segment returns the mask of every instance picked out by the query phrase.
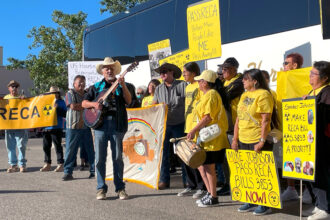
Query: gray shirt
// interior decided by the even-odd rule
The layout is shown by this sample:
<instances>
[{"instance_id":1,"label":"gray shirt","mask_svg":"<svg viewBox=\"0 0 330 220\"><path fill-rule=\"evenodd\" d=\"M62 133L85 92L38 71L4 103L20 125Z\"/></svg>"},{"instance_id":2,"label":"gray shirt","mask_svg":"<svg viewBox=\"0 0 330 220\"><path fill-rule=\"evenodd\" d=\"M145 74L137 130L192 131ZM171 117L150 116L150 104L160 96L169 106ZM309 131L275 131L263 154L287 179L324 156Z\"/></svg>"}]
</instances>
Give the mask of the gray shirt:
<instances>
[{"instance_id":1,"label":"gray shirt","mask_svg":"<svg viewBox=\"0 0 330 220\"><path fill-rule=\"evenodd\" d=\"M156 101L158 103L163 103L167 104L168 109L167 124L170 125L175 125L179 124L184 123L185 119L184 117L185 107L185 92L186 82L179 80L174 80L174 81L170 87L168 87L163 83L156 87L156 88L154 96L153 101Z\"/></svg>"}]
</instances>

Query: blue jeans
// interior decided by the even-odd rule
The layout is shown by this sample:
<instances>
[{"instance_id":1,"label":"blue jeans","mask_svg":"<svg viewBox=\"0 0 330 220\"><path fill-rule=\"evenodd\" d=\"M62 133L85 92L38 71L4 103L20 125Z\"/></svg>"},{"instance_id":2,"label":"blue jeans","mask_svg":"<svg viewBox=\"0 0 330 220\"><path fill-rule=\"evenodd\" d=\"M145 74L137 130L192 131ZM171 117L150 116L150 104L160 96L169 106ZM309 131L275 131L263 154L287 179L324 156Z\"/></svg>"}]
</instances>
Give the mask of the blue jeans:
<instances>
[{"instance_id":1,"label":"blue jeans","mask_svg":"<svg viewBox=\"0 0 330 220\"><path fill-rule=\"evenodd\" d=\"M108 141L110 141L110 146L112 155L113 171L113 178L115 187L115 191L117 192L125 188L125 184L123 181L123 175L124 165L122 155L123 147L122 143L125 133L126 132L116 132L116 119L108 117L104 121L102 126L94 130L95 140L95 160L97 179L97 190L104 189L106 193L108 188L109 187L105 184L106 164Z\"/></svg>"},{"instance_id":2,"label":"blue jeans","mask_svg":"<svg viewBox=\"0 0 330 220\"><path fill-rule=\"evenodd\" d=\"M88 129L66 129L66 149L65 153L64 172L66 174L72 174L74 167L74 166L76 159L79 146L84 149L87 153L88 157L88 161L90 165L90 171L91 173L95 173L95 155L94 151L92 135L91 136L91 131L88 127Z\"/></svg>"},{"instance_id":3,"label":"blue jeans","mask_svg":"<svg viewBox=\"0 0 330 220\"><path fill-rule=\"evenodd\" d=\"M8 163L13 166L18 164L21 167L26 166L27 159L26 161L25 157L26 147L28 140L28 130L5 130L5 141L8 154ZM18 159L17 161L16 150L16 146L18 150Z\"/></svg>"},{"instance_id":4,"label":"blue jeans","mask_svg":"<svg viewBox=\"0 0 330 220\"><path fill-rule=\"evenodd\" d=\"M170 144L169 140L172 138L176 138L183 137L184 135L184 123L176 125L167 125L164 142L163 145L163 152L161 170L160 178L160 182L169 183L170 183L170 157L169 159L170 153ZM182 169L183 174L182 177L185 184L186 182L185 169Z\"/></svg>"}]
</instances>

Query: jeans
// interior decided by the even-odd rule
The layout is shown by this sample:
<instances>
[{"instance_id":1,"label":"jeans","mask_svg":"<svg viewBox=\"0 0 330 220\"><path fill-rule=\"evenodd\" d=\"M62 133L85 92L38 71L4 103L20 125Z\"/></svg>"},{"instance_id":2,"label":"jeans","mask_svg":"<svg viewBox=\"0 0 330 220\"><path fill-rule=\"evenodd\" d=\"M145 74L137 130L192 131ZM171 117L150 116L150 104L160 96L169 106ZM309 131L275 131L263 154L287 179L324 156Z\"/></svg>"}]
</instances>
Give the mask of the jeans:
<instances>
[{"instance_id":1,"label":"jeans","mask_svg":"<svg viewBox=\"0 0 330 220\"><path fill-rule=\"evenodd\" d=\"M97 178L97 190L103 189L107 192L108 187L105 183L106 165L107 153L108 141L110 141L110 146L112 155L113 171L113 178L115 187L115 191L117 192L125 188L125 184L123 181L123 175L124 165L122 155L123 147L122 143L125 133L126 132L116 132L116 121L114 117L108 116L104 121L102 126L94 130L95 140L95 163Z\"/></svg>"},{"instance_id":2,"label":"jeans","mask_svg":"<svg viewBox=\"0 0 330 220\"><path fill-rule=\"evenodd\" d=\"M66 129L66 149L65 153L64 172L66 174L72 174L74 167L74 166L76 159L79 146L86 151L88 159L88 161L90 165L90 172L93 173L95 172L95 156L91 131L88 127L88 129Z\"/></svg>"},{"instance_id":3,"label":"jeans","mask_svg":"<svg viewBox=\"0 0 330 220\"><path fill-rule=\"evenodd\" d=\"M52 160L51 159L51 151L52 141L54 144L57 157L57 162L58 164L62 164L64 163L63 154L63 148L61 144L62 137L63 133L63 130L61 129L50 129L52 130L47 130L43 131L43 142L44 158L44 162L50 164L51 164Z\"/></svg>"},{"instance_id":4,"label":"jeans","mask_svg":"<svg viewBox=\"0 0 330 220\"><path fill-rule=\"evenodd\" d=\"M170 141L169 143L170 138L176 138L183 137L184 135L184 123L176 125L167 125L164 142L163 145L163 152L161 170L160 178L160 182L169 183L170 183L170 162L169 158L170 154ZM183 180L185 184L185 171L183 168Z\"/></svg>"},{"instance_id":5,"label":"jeans","mask_svg":"<svg viewBox=\"0 0 330 220\"><path fill-rule=\"evenodd\" d=\"M12 166L17 165L17 162L20 167L26 166L27 159L26 161L25 157L26 147L27 146L28 138L28 130L5 130L5 141L8 154L8 163ZM17 161L16 150L16 146L18 150L18 159Z\"/></svg>"}]
</instances>

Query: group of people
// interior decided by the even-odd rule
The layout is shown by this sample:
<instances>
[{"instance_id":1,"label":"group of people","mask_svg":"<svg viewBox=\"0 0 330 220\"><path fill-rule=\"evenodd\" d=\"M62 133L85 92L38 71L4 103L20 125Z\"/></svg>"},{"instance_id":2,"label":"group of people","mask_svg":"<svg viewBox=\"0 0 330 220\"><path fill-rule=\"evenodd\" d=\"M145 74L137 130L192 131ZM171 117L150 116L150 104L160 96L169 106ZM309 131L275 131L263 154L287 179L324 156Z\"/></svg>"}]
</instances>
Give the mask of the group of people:
<instances>
[{"instance_id":1,"label":"group of people","mask_svg":"<svg viewBox=\"0 0 330 220\"><path fill-rule=\"evenodd\" d=\"M123 178L124 165L122 155L123 146L122 142L128 126L126 108L131 106L136 97L140 106L144 107L159 103L165 104L168 110L159 183L158 188L162 190L170 187L170 154L173 149L169 140L173 138L186 137L188 141L197 142L206 152L206 160L199 168L193 169L182 162L182 175L184 190L178 196L192 195L196 200L197 207L210 207L219 205L218 195L228 195L230 174L224 150L231 148L235 150L242 149L252 150L256 152L273 150L273 144L267 141L267 136L272 128L280 128L280 123L276 107L276 93L269 89L269 72L256 69L250 69L238 74L239 62L232 57L225 60L219 67L218 71L205 70L201 73L197 63L191 62L184 65L183 71L174 64L166 63L154 70L160 74L161 83L155 79L151 80L146 88L141 87L133 94L131 84L125 82L123 77L116 77L121 71L121 64L107 56L102 63L97 66L96 71L105 77L85 91L85 79L82 75L75 76L73 88L66 93L65 102L58 97L55 105L59 117L66 113L66 148L63 160L63 152L57 145L59 134L58 127L46 128L44 136L45 166L40 171L50 170L50 145L52 138L57 154L58 170L64 170L63 180L71 180L76 157L79 146L83 148L86 152L90 168L90 178L94 178L96 171L97 177L97 192L96 199L101 200L105 199L108 188L105 182L105 166L107 155L108 140L110 141L111 153L114 172L114 180L115 190L120 199L128 199ZM330 192L329 163L327 156L329 152L330 122L329 108L330 104L330 62L320 61L315 63L310 73L310 83L313 89L307 96L315 96L317 101L317 119L316 180L311 187L306 187L307 192L316 197L315 208L305 211L310 219L324 219L330 217L328 213L330 201L327 196ZM17 161L21 172L26 170L25 150L27 139L27 134L25 130L6 130L6 142L10 166L8 172L18 171ZM82 111L86 108L92 108L102 112L102 124L92 130L94 138L94 149L91 130L84 123L82 119ZM199 138L199 130L211 125L217 125L222 132L215 138L206 142L201 142ZM283 64L285 71L302 67L303 59L300 54L294 53L288 55ZM270 208L263 206L256 207L252 204L243 204L237 211L246 212L253 210L255 215L263 215L271 212ZM285 201L296 198L295 183L291 180L281 197ZM10 96L4 98L17 98L18 94L13 92L20 84L11 81L8 85ZM111 87L117 80L118 84L104 100L100 100L100 94ZM222 188L217 192L217 178L220 174L224 176L224 182ZM16 158L16 140L19 151L19 163ZM60 94L56 88L53 92ZM178 80L183 75L184 80Z\"/></svg>"}]
</instances>

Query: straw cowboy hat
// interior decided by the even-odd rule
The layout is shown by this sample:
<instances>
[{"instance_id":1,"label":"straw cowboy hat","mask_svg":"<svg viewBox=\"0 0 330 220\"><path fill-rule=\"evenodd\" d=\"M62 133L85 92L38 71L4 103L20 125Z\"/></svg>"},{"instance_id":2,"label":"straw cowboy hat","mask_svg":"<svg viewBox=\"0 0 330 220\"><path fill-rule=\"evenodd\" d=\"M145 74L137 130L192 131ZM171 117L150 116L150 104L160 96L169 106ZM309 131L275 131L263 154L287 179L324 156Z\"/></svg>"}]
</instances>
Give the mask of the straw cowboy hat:
<instances>
[{"instance_id":1,"label":"straw cowboy hat","mask_svg":"<svg viewBox=\"0 0 330 220\"><path fill-rule=\"evenodd\" d=\"M102 68L105 66L113 66L113 68L115 75L119 74L121 71L121 66L120 62L116 60L115 62L111 57L105 57L104 61L102 62L104 63L98 64L96 65L96 69L98 73L102 75Z\"/></svg>"},{"instance_id":2,"label":"straw cowboy hat","mask_svg":"<svg viewBox=\"0 0 330 220\"><path fill-rule=\"evenodd\" d=\"M15 86L19 87L20 85L17 81L13 80L12 80L8 83L7 87L14 86Z\"/></svg>"},{"instance_id":3,"label":"straw cowboy hat","mask_svg":"<svg viewBox=\"0 0 330 220\"><path fill-rule=\"evenodd\" d=\"M157 73L161 73L163 69L164 70L170 70L174 72L173 75L174 78L176 79L180 78L181 74L182 74L181 69L177 66L173 64L167 63L165 63L158 67L159 68L154 69Z\"/></svg>"}]
</instances>

